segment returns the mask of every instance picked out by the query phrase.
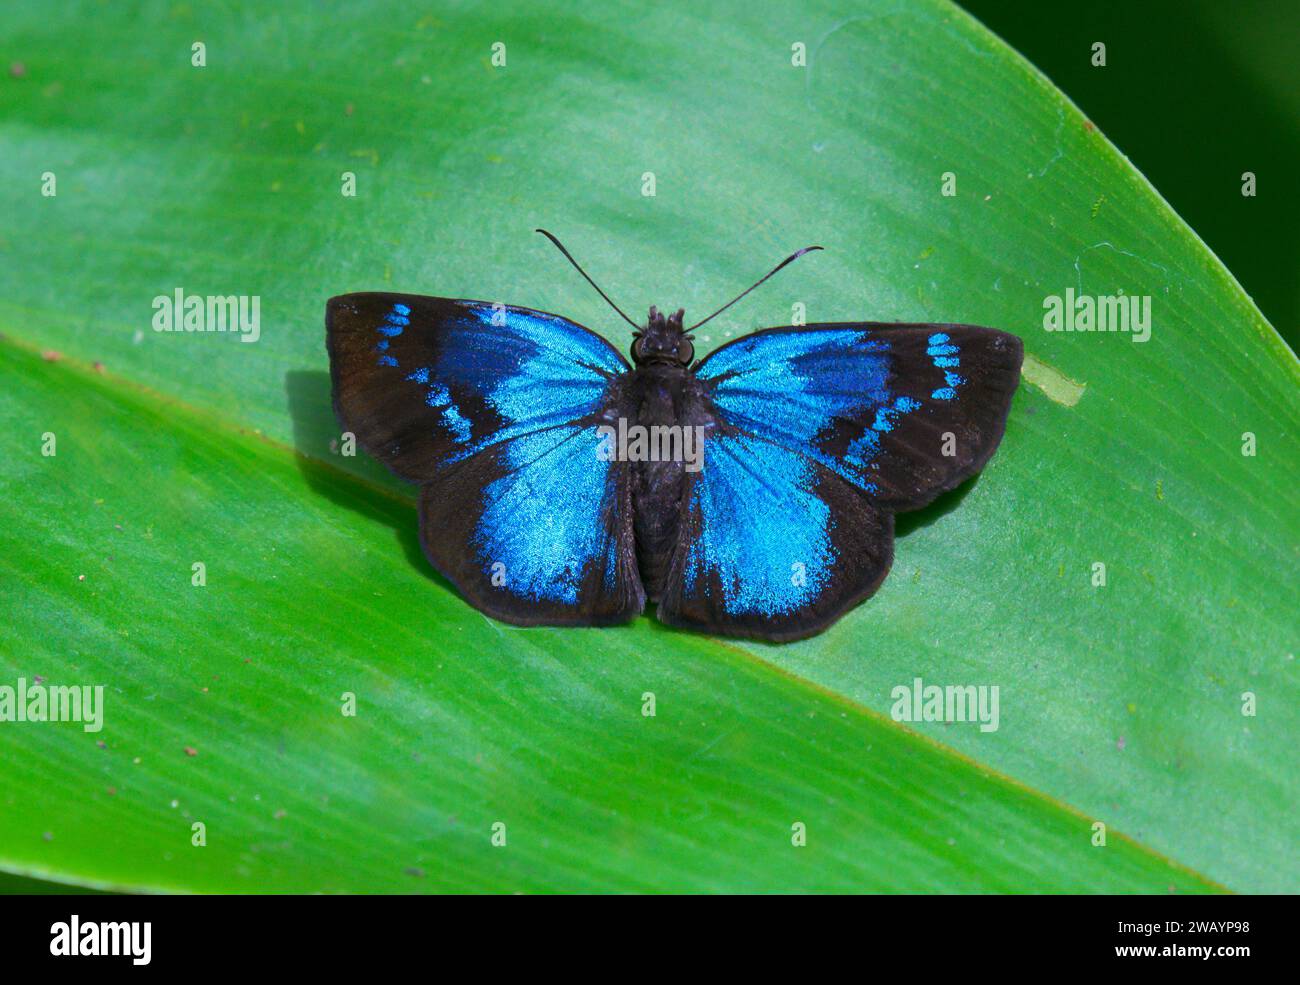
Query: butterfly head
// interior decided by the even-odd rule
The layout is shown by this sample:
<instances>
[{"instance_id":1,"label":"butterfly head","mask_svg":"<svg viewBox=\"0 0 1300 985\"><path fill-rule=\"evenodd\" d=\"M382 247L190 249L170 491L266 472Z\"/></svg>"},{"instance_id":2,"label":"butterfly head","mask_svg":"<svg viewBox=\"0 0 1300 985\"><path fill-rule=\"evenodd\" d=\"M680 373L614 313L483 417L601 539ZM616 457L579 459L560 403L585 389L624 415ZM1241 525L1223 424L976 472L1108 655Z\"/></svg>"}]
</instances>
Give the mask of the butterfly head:
<instances>
[{"instance_id":1,"label":"butterfly head","mask_svg":"<svg viewBox=\"0 0 1300 985\"><path fill-rule=\"evenodd\" d=\"M653 363L686 366L694 360L692 336L683 329L683 308L670 315L666 315L651 305L647 324L633 333L634 340L631 351L633 362L638 365Z\"/></svg>"}]
</instances>

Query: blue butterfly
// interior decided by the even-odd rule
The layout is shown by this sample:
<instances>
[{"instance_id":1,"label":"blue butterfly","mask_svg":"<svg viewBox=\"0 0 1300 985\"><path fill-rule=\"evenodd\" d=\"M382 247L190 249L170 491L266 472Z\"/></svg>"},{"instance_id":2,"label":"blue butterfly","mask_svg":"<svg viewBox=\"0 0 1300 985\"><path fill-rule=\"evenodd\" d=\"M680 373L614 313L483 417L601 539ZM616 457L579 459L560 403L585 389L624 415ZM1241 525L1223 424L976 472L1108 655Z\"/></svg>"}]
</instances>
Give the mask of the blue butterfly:
<instances>
[{"instance_id":1,"label":"blue butterfly","mask_svg":"<svg viewBox=\"0 0 1300 985\"><path fill-rule=\"evenodd\" d=\"M793 255L715 314L686 330L682 310L668 316L653 307L640 327L615 306L555 238L541 229L634 330L630 363L602 337L561 316L497 303L389 293L353 293L329 299L326 320L335 410L342 427L399 476L420 485L420 539L429 561L483 613L513 624L589 626L629 622L652 600L665 624L782 642L818 633L879 587L892 563L894 514L922 507L982 469L1000 442L1022 363L1022 343L1010 333L968 325L833 323L767 329L736 339L696 362L691 333L807 250Z\"/></svg>"}]
</instances>

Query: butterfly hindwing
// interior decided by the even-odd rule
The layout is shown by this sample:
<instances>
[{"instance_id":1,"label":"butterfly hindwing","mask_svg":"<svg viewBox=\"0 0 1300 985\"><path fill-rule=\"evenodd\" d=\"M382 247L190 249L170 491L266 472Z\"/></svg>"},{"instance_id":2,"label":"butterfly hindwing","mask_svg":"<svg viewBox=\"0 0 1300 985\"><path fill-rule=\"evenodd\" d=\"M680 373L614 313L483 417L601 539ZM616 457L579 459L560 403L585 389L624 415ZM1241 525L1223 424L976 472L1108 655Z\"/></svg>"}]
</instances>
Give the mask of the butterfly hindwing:
<instances>
[{"instance_id":1,"label":"butterfly hindwing","mask_svg":"<svg viewBox=\"0 0 1300 985\"><path fill-rule=\"evenodd\" d=\"M599 461L594 426L567 424L535 431L488 448L425 485L420 496L420 537L426 556L477 608L499 619L522 625L601 625L625 622L642 611L644 602L633 541L629 464Z\"/></svg>"},{"instance_id":2,"label":"butterfly hindwing","mask_svg":"<svg viewBox=\"0 0 1300 985\"><path fill-rule=\"evenodd\" d=\"M818 461L750 433L719 425L705 438L703 467L689 482L678 532L678 542L657 614L663 622L707 631L782 641L808 636L827 626L858 601L872 594L890 569L893 546L893 514L873 507L857 488Z\"/></svg>"},{"instance_id":3,"label":"butterfly hindwing","mask_svg":"<svg viewBox=\"0 0 1300 985\"><path fill-rule=\"evenodd\" d=\"M664 622L773 640L795 639L819 631L878 588L893 558L893 513L921 507L979 470L997 447L1018 377L1023 348L1016 337L995 330L956 325L829 324L759 331L721 347L694 368L699 385L693 415L713 423L705 437L704 469L690 479L669 581L658 611Z\"/></svg>"},{"instance_id":4,"label":"butterfly hindwing","mask_svg":"<svg viewBox=\"0 0 1300 985\"><path fill-rule=\"evenodd\" d=\"M626 415L622 394L627 363L607 341L565 318L493 303L365 292L333 298L326 308L336 414L360 445L405 479L421 483L421 542L430 561L478 608L500 619L521 624L595 624L626 621L642 610L643 594L636 570L627 463L602 460L597 425L608 416Z\"/></svg>"}]
</instances>

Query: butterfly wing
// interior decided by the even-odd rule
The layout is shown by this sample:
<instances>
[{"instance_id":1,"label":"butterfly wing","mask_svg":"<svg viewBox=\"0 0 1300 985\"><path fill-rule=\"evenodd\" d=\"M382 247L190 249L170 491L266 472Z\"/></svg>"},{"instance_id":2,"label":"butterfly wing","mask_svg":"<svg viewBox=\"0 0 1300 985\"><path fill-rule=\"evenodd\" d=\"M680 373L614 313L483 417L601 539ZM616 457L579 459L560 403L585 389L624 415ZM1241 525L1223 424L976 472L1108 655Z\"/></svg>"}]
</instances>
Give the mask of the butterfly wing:
<instances>
[{"instance_id":1,"label":"butterfly wing","mask_svg":"<svg viewBox=\"0 0 1300 985\"><path fill-rule=\"evenodd\" d=\"M697 374L715 410L730 423L812 458L867 492L874 503L896 512L918 509L979 471L994 452L1002 436L1012 396L1018 384L1024 346L1017 337L992 329L966 325L865 323L815 325L759 331L721 347L697 366Z\"/></svg>"},{"instance_id":2,"label":"butterfly wing","mask_svg":"<svg viewBox=\"0 0 1300 985\"><path fill-rule=\"evenodd\" d=\"M998 445L1018 378L1023 349L1018 338L995 330L961 325L884 325L867 323L815 325L760 331L723 346L697 365L692 418L707 421L703 469L691 477L679 525L679 535L659 616L668 623L775 640L793 639L818 632L879 587L892 561L893 513L921 507L981 469Z\"/></svg>"},{"instance_id":3,"label":"butterfly wing","mask_svg":"<svg viewBox=\"0 0 1300 985\"><path fill-rule=\"evenodd\" d=\"M601 459L598 424L628 413L622 403L626 362L607 341L567 319L533 310L484 302L363 292L330 299L327 306L327 334L336 416L361 446L403 478L421 484L419 535L428 560L480 610L514 624L590 625L626 621L642 610L644 596L636 569L628 464Z\"/></svg>"},{"instance_id":4,"label":"butterfly wing","mask_svg":"<svg viewBox=\"0 0 1300 985\"><path fill-rule=\"evenodd\" d=\"M678 540L657 612L663 622L713 632L779 641L795 639L818 632L879 586L893 559L893 514L872 506L862 493L833 471L806 456L748 432L718 426L705 436L703 469L691 478L679 523Z\"/></svg>"}]
</instances>

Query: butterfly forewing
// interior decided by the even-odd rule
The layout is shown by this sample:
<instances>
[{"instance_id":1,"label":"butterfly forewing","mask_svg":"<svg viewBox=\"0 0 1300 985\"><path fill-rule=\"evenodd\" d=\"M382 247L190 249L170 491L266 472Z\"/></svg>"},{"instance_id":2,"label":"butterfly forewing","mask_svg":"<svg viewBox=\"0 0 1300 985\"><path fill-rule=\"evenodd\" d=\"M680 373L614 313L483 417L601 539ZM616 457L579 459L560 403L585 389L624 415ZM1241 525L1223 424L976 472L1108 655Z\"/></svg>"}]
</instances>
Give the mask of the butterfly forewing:
<instances>
[{"instance_id":1,"label":"butterfly forewing","mask_svg":"<svg viewBox=\"0 0 1300 985\"><path fill-rule=\"evenodd\" d=\"M873 501L896 512L919 508L980 470L999 444L1024 353L1019 339L1005 332L969 325L848 323L771 329L753 333L718 349L697 366L696 372L719 415L728 422L819 461L869 494Z\"/></svg>"}]
</instances>

